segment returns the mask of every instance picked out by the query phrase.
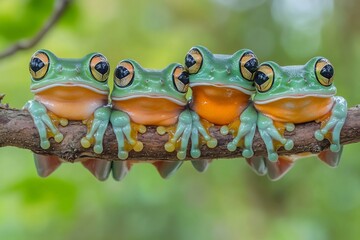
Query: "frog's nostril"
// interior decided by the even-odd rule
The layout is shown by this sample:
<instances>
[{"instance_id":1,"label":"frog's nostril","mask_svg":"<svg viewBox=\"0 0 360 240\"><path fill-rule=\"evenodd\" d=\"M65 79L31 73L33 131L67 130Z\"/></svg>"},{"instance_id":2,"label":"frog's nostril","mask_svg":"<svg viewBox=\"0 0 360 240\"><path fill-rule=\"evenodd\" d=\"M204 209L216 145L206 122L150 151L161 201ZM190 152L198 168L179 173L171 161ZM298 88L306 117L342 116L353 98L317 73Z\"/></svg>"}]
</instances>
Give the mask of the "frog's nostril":
<instances>
[{"instance_id":1,"label":"frog's nostril","mask_svg":"<svg viewBox=\"0 0 360 240\"><path fill-rule=\"evenodd\" d=\"M81 68L78 64L75 68L75 70L78 74L79 73L81 72Z\"/></svg>"},{"instance_id":2,"label":"frog's nostril","mask_svg":"<svg viewBox=\"0 0 360 240\"><path fill-rule=\"evenodd\" d=\"M226 67L226 72L229 76L231 74L231 70L227 65Z\"/></svg>"},{"instance_id":3,"label":"frog's nostril","mask_svg":"<svg viewBox=\"0 0 360 240\"><path fill-rule=\"evenodd\" d=\"M63 68L60 64L57 68L58 73L59 72L62 72L63 70Z\"/></svg>"}]
</instances>

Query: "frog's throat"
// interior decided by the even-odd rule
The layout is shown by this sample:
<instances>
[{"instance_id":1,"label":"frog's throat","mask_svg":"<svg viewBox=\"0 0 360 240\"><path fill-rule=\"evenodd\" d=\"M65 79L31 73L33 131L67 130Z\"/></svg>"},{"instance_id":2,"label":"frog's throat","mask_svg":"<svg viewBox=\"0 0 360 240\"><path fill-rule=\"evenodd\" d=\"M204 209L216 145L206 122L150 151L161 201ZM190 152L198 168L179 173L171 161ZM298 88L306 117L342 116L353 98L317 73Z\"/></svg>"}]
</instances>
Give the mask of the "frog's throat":
<instances>
[{"instance_id":1,"label":"frog's throat","mask_svg":"<svg viewBox=\"0 0 360 240\"><path fill-rule=\"evenodd\" d=\"M238 85L228 84L219 83L213 82L212 83L206 82L201 82L191 83L190 81L190 87L203 86L212 86L222 88L229 88L238 90L248 95L251 95L256 91L252 89L248 89Z\"/></svg>"},{"instance_id":2,"label":"frog's throat","mask_svg":"<svg viewBox=\"0 0 360 240\"><path fill-rule=\"evenodd\" d=\"M180 106L184 106L188 103L187 102L186 100L182 101L175 98L170 97L168 96L152 94L146 95L139 94L135 94L133 95L120 97L116 97L112 96L111 99L115 101L125 101L130 99L143 98L152 98L165 99L170 101Z\"/></svg>"},{"instance_id":3,"label":"frog's throat","mask_svg":"<svg viewBox=\"0 0 360 240\"><path fill-rule=\"evenodd\" d=\"M257 100L255 97L254 102L256 104L266 104L277 101L283 99L290 99L288 98L294 99L310 97L325 98L330 98L334 96L334 94L328 94L320 93L322 94L316 93L307 93L303 94L298 94L288 95L284 95L273 97L269 99L263 100Z\"/></svg>"},{"instance_id":4,"label":"frog's throat","mask_svg":"<svg viewBox=\"0 0 360 240\"><path fill-rule=\"evenodd\" d=\"M69 82L65 82L63 83L59 83L49 84L49 85L36 88L31 88L31 92L35 94L39 93L52 88L59 87L78 87L88 89L94 92L98 93L102 95L108 95L110 91L106 90L102 90L98 88L94 87L90 85L78 83Z\"/></svg>"}]
</instances>

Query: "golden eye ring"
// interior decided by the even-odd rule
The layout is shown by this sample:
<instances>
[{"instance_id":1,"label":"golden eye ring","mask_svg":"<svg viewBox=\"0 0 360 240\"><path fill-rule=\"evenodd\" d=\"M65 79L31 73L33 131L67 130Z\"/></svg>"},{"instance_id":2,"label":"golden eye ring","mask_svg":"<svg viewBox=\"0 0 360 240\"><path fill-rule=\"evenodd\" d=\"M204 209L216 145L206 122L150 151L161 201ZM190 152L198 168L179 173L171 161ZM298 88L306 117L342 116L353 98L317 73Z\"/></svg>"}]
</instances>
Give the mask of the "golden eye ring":
<instances>
[{"instance_id":1,"label":"golden eye ring","mask_svg":"<svg viewBox=\"0 0 360 240\"><path fill-rule=\"evenodd\" d=\"M50 60L48 55L43 51L38 51L32 56L29 65L29 70L31 75L34 80L40 80L45 77L50 65Z\"/></svg>"},{"instance_id":2,"label":"golden eye ring","mask_svg":"<svg viewBox=\"0 0 360 240\"><path fill-rule=\"evenodd\" d=\"M91 59L89 65L90 71L92 75L94 78L95 79L100 82L104 82L107 81L109 75L110 69L110 68L109 64L107 60L104 56L100 54L95 54Z\"/></svg>"},{"instance_id":3,"label":"golden eye ring","mask_svg":"<svg viewBox=\"0 0 360 240\"><path fill-rule=\"evenodd\" d=\"M263 66L262 64L254 74L254 80L255 86L258 92L262 93L266 92L270 90L274 82L275 74L273 69L270 65L264 64Z\"/></svg>"},{"instance_id":4,"label":"golden eye ring","mask_svg":"<svg viewBox=\"0 0 360 240\"><path fill-rule=\"evenodd\" d=\"M200 51L196 48L192 48L187 54L185 57L185 65L186 69L190 74L194 74L198 72L201 68L203 61L203 57Z\"/></svg>"},{"instance_id":5,"label":"golden eye ring","mask_svg":"<svg viewBox=\"0 0 360 240\"><path fill-rule=\"evenodd\" d=\"M321 58L316 62L315 67L315 72L316 78L319 83L324 86L329 86L333 83L334 69L332 65L328 60L324 58Z\"/></svg>"},{"instance_id":6,"label":"golden eye ring","mask_svg":"<svg viewBox=\"0 0 360 240\"><path fill-rule=\"evenodd\" d=\"M128 61L121 61L117 66L114 72L114 81L117 86L121 88L124 88L132 84L134 77L134 66Z\"/></svg>"},{"instance_id":7,"label":"golden eye ring","mask_svg":"<svg viewBox=\"0 0 360 240\"><path fill-rule=\"evenodd\" d=\"M187 71L183 67L179 65L174 70L172 75L173 83L177 91L181 93L185 93L188 91L189 83L189 75Z\"/></svg>"},{"instance_id":8,"label":"golden eye ring","mask_svg":"<svg viewBox=\"0 0 360 240\"><path fill-rule=\"evenodd\" d=\"M253 75L256 71L258 67L258 60L254 53L250 51L246 52L245 52L240 59L239 64L241 76L245 79L251 81L253 80Z\"/></svg>"}]
</instances>

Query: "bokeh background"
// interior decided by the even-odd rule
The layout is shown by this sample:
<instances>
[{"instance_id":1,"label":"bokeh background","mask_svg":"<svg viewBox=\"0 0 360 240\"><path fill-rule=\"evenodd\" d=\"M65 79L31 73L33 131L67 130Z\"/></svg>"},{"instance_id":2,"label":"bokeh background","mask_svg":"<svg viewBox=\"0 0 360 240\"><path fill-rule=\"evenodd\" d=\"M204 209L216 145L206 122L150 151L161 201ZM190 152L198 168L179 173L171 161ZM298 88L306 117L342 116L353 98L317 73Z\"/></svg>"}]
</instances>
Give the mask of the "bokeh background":
<instances>
[{"instance_id":1,"label":"bokeh background","mask_svg":"<svg viewBox=\"0 0 360 240\"><path fill-rule=\"evenodd\" d=\"M197 173L188 162L169 180L163 180L150 164L137 165L121 183L110 179L105 182L99 182L78 164L64 164L50 177L42 179L37 176L30 151L10 147L0 148L0 239L180 239L358 239L360 235L360 164L359 143L345 146L341 165L333 170L314 158L303 159L279 182L271 182L265 177L259 177L241 160L221 160L213 162L206 173ZM117 0L91 1L80 0L74 1L59 22L36 47L15 54L0 61L0 92L7 94L3 102L20 109L32 96L29 90L28 62L32 53L41 48L49 49L60 57L81 57L89 52L98 51L108 57L113 68L120 59L133 58L146 68L162 68L172 62L182 62L187 51L194 45L200 44L208 47L212 52L231 54L241 48L251 48L261 61L273 60L282 65L305 64L312 56L321 55L327 57L335 65L337 93L347 98L350 107L360 103L360 82L358 78L360 62L360 2L356 0L199 0L195 1L145 0L131 1ZM47 0L1 0L0 5L0 50L21 39L33 36L50 16L54 2Z\"/></svg>"}]
</instances>

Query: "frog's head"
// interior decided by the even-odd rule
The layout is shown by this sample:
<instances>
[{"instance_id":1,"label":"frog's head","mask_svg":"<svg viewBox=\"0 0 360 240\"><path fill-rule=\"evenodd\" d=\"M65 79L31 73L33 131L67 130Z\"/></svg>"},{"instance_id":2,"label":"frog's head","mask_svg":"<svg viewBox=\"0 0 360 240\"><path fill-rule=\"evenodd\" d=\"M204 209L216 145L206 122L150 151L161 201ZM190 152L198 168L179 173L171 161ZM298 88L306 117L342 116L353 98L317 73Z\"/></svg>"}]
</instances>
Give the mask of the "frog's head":
<instances>
[{"instance_id":1,"label":"frog's head","mask_svg":"<svg viewBox=\"0 0 360 240\"><path fill-rule=\"evenodd\" d=\"M190 75L190 87L206 85L221 87L233 88L241 91L249 95L251 95L255 90L253 82L253 74L256 70L258 65L258 61L252 50L243 49L236 52L232 55L228 55L212 54L207 48L200 46L195 46L189 50L185 58L185 65Z\"/></svg>"},{"instance_id":2,"label":"frog's head","mask_svg":"<svg viewBox=\"0 0 360 240\"><path fill-rule=\"evenodd\" d=\"M35 52L31 58L29 66L29 70L31 75L31 91L35 94L51 88L58 87L58 86L69 87L73 86L86 88L98 93L106 95L108 94L109 90L107 82L110 68L108 61L101 53L91 53L80 59L65 59L56 57L53 53L47 50L40 50Z\"/></svg>"},{"instance_id":3,"label":"frog's head","mask_svg":"<svg viewBox=\"0 0 360 240\"><path fill-rule=\"evenodd\" d=\"M307 96L322 97L330 97L336 94L336 88L333 83L334 69L330 62L326 58L320 57L314 57L302 66L280 66L276 63L271 61L260 64L258 69L254 75L254 80L256 88L256 93L254 97L255 102L264 103L286 98L302 98Z\"/></svg>"},{"instance_id":4,"label":"frog's head","mask_svg":"<svg viewBox=\"0 0 360 240\"><path fill-rule=\"evenodd\" d=\"M161 98L169 100L179 105L186 105L187 100L185 96L188 89L189 81L189 76L182 65L175 63L171 64L162 70L161 71L146 69L142 68L136 61L128 59L120 62L117 66L114 72L114 88L110 97L114 100L121 100L132 99L141 97L156 98Z\"/></svg>"}]
</instances>

